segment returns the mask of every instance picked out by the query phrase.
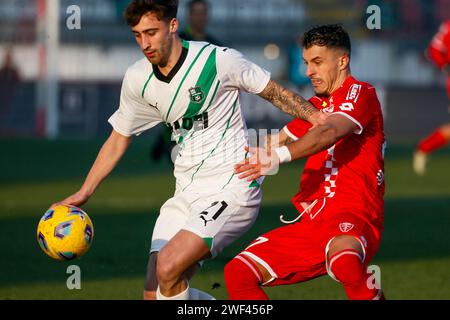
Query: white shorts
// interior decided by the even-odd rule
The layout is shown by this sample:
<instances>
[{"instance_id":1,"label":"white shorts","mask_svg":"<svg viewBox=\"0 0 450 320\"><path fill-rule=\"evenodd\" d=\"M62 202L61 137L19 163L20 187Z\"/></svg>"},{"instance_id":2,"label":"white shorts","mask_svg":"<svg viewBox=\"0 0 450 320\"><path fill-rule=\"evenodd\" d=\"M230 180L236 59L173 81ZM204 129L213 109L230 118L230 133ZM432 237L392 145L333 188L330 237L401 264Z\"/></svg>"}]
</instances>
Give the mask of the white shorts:
<instances>
[{"instance_id":1,"label":"white shorts","mask_svg":"<svg viewBox=\"0 0 450 320\"><path fill-rule=\"evenodd\" d=\"M186 230L194 233L203 239L208 246L213 257L217 256L224 248L244 234L254 223L258 215L262 196L260 188L230 188L214 194L186 192L180 192L165 202L161 209L153 231L150 253L155 252L159 252L164 246L175 234L181 230Z\"/></svg>"}]
</instances>

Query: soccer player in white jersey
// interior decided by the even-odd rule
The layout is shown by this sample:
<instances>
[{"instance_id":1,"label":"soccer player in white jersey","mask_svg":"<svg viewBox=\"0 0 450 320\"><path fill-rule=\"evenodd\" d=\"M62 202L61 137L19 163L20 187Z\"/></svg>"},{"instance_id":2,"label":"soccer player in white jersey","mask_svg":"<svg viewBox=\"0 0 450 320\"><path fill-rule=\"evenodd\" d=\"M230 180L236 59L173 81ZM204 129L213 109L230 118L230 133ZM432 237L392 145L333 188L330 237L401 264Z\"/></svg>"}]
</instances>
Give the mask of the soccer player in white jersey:
<instances>
[{"instance_id":1,"label":"soccer player in white jersey","mask_svg":"<svg viewBox=\"0 0 450 320\"><path fill-rule=\"evenodd\" d=\"M239 92L243 90L261 96L285 112L315 124L322 121L323 114L304 99L283 88L270 79L270 73L248 61L237 51L227 48L218 47L205 42L185 42L177 36L178 25L177 14L178 0L135 0L129 4L125 12L125 18L146 58L137 62L128 69L123 80L119 109L108 119L113 128L112 133L105 143L79 191L58 203L82 206L90 197L98 186L112 170L125 152L133 137L163 122L173 130L172 138L180 145L175 164L176 191L173 197L163 204L153 231L144 295L144 299L212 299L207 294L189 287L189 280L201 261L216 256L221 250L246 232L253 224L257 216L261 199L260 180L250 184L234 176L234 164L246 157L244 147L248 145L247 129L240 110Z\"/></svg>"}]
</instances>

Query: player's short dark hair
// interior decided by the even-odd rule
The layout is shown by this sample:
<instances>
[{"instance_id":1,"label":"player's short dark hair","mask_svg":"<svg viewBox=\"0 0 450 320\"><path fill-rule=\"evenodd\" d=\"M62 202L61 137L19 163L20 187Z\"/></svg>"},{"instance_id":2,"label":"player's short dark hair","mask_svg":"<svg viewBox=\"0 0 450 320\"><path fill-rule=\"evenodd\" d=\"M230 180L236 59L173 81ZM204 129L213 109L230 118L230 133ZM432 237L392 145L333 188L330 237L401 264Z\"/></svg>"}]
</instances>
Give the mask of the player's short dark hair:
<instances>
[{"instance_id":1,"label":"player's short dark hair","mask_svg":"<svg viewBox=\"0 0 450 320\"><path fill-rule=\"evenodd\" d=\"M315 45L320 46L325 46L331 48L336 48L344 50L350 57L351 51L351 45L350 38L348 34L341 25L337 24L332 24L330 25L323 25L314 27L305 33L304 34L302 40L302 47L307 49Z\"/></svg>"},{"instance_id":2,"label":"player's short dark hair","mask_svg":"<svg viewBox=\"0 0 450 320\"><path fill-rule=\"evenodd\" d=\"M133 0L127 7L124 13L124 17L128 25L132 27L136 26L144 15L150 12L155 14L159 20L169 21L177 17L178 5L178 0Z\"/></svg>"}]
</instances>

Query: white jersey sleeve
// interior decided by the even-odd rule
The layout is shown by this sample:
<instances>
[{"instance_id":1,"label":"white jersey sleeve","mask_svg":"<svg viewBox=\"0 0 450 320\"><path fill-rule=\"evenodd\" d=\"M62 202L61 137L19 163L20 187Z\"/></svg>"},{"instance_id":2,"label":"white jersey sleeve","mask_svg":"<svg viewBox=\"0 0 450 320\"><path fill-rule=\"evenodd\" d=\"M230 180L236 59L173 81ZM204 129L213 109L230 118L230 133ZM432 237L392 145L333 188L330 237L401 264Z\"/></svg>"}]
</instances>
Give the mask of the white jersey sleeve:
<instances>
[{"instance_id":1,"label":"white jersey sleeve","mask_svg":"<svg viewBox=\"0 0 450 320\"><path fill-rule=\"evenodd\" d=\"M270 73L257 65L247 60L239 51L228 48L218 48L217 52L218 68L218 75L222 85L227 90L233 90L240 89L253 94L258 94L264 90L270 80Z\"/></svg>"},{"instance_id":2,"label":"white jersey sleeve","mask_svg":"<svg viewBox=\"0 0 450 320\"><path fill-rule=\"evenodd\" d=\"M143 132L153 127L163 121L159 110L151 106L145 101L141 95L141 93L145 84L133 70L134 69L129 68L126 73L122 84L119 109L110 117L108 121L117 132L125 136L139 135Z\"/></svg>"}]
</instances>

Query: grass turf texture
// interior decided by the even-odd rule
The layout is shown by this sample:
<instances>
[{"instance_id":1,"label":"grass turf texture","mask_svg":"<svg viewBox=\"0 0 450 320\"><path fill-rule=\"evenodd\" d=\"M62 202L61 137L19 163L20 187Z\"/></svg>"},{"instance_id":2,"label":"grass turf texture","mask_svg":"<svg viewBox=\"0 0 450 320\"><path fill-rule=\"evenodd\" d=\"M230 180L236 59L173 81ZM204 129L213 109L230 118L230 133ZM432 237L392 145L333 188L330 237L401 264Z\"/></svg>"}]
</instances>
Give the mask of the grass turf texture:
<instances>
[{"instance_id":1,"label":"grass turf texture","mask_svg":"<svg viewBox=\"0 0 450 320\"><path fill-rule=\"evenodd\" d=\"M94 242L89 252L80 259L68 262L59 262L49 259L38 246L35 234L38 221L49 205L77 190L96 155L102 141L85 141L61 140L50 142L39 140L1 140L0 209L0 299L141 299L152 228L160 207L174 192L174 179L169 164L150 162L148 155L151 140L137 139L114 172L102 185L88 204L84 208L93 220L95 231ZM450 171L448 166L450 157L448 149L436 153L431 159L426 177L417 177L412 173L411 162L412 148L407 146L388 148L386 155L386 174L387 186L384 235L379 252L371 263L381 266L381 280L388 299L450 299L450 274L448 270L450 262ZM207 291L219 299L227 299L223 278L223 265L261 233L281 225L278 218L282 212L292 218L296 214L290 203L291 196L297 191L302 163L284 165L278 175L268 178L263 185L263 204L257 222L248 233L214 260L208 261L191 282L192 286ZM306 283L265 289L271 299L345 299L344 291L337 282L326 276ZM67 267L73 264L81 266L81 290L67 290Z\"/></svg>"}]
</instances>

